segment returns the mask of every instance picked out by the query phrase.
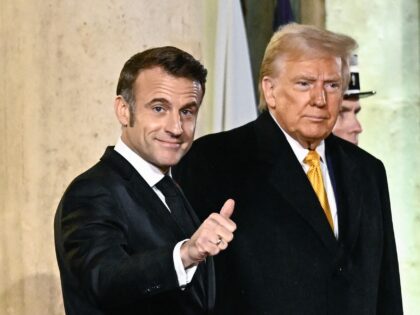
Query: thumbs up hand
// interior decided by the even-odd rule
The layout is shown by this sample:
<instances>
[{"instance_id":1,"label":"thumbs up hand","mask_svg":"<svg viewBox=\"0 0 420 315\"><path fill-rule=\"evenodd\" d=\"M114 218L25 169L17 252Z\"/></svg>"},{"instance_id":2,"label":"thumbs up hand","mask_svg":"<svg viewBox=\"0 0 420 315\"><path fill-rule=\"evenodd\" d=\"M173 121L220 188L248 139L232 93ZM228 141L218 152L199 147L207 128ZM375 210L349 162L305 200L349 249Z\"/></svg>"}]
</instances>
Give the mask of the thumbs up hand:
<instances>
[{"instance_id":1,"label":"thumbs up hand","mask_svg":"<svg viewBox=\"0 0 420 315\"><path fill-rule=\"evenodd\" d=\"M234 199L228 199L224 204L219 213L212 213L201 225L188 241L185 242L181 247L181 258L185 268L195 265L204 260L208 256L212 256L216 255L221 251L226 249L233 238L233 233L236 229L236 225L230 218L233 213L235 204Z\"/></svg>"}]
</instances>

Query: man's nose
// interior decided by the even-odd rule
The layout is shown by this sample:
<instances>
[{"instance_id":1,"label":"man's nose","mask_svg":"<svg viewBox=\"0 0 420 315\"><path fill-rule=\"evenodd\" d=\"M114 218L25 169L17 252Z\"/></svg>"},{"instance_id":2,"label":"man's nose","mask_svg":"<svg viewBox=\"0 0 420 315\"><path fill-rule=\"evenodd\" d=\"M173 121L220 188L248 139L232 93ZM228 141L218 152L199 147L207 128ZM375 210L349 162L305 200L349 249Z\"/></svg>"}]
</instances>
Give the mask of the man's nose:
<instances>
[{"instance_id":1,"label":"man's nose","mask_svg":"<svg viewBox=\"0 0 420 315\"><path fill-rule=\"evenodd\" d=\"M182 123L180 115L178 112L175 112L170 114L167 122L166 129L167 131L176 136L177 136L181 135L183 131L182 127Z\"/></svg>"},{"instance_id":2,"label":"man's nose","mask_svg":"<svg viewBox=\"0 0 420 315\"><path fill-rule=\"evenodd\" d=\"M362 133L363 130L361 125L357 117L358 116L354 116L353 121L353 132L357 133L358 134Z\"/></svg>"},{"instance_id":3,"label":"man's nose","mask_svg":"<svg viewBox=\"0 0 420 315\"><path fill-rule=\"evenodd\" d=\"M316 86L313 91L313 96L312 94L313 102L314 104L319 107L324 106L326 103L326 96L324 88L321 86Z\"/></svg>"}]
</instances>

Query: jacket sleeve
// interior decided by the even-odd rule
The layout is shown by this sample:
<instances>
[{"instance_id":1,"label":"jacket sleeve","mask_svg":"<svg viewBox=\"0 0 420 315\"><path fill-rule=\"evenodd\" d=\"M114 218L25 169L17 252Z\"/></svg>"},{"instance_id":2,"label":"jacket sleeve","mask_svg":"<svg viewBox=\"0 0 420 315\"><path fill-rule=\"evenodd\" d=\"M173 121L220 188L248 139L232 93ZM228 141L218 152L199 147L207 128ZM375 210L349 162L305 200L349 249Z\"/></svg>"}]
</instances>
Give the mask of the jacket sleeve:
<instances>
[{"instance_id":1,"label":"jacket sleeve","mask_svg":"<svg viewBox=\"0 0 420 315\"><path fill-rule=\"evenodd\" d=\"M94 180L83 180L72 184L65 194L59 206L58 213L62 213L58 219L61 253L65 267L74 276L74 280L96 304L103 308L114 307L152 296L166 291L178 289L178 284L172 255L175 244L165 244L159 247L148 244L141 245L142 250L133 251L128 245L129 236L127 226L127 220L110 190Z\"/></svg>"}]
</instances>

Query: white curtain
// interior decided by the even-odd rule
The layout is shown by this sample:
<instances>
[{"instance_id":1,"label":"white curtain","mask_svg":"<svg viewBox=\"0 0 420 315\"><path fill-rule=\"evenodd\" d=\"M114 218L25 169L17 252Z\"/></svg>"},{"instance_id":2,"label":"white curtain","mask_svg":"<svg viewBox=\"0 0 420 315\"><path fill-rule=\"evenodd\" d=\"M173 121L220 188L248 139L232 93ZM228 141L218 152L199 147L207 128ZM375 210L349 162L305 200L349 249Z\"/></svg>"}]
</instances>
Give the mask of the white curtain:
<instances>
[{"instance_id":1,"label":"white curtain","mask_svg":"<svg viewBox=\"0 0 420 315\"><path fill-rule=\"evenodd\" d=\"M205 116L199 120L204 122L208 130L200 133L217 132L234 128L253 120L257 117L257 111L255 94L253 88L252 74L244 21L239 0L217 0L217 5L215 9L216 17L212 19L216 24L214 28L216 32L214 39L214 52L210 63L213 67L209 68L209 72L213 72L209 78L211 82L208 82L211 89L207 91L207 98L210 102L211 111L209 108L205 110Z\"/></svg>"}]
</instances>

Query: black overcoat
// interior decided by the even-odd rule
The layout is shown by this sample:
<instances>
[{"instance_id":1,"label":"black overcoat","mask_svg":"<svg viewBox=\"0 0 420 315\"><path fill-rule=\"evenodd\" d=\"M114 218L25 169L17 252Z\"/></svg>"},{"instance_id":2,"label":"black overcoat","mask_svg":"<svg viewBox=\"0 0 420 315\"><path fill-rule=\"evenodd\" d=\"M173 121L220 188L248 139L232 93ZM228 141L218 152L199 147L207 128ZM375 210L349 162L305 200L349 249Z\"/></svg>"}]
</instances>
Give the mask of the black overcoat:
<instances>
[{"instance_id":1,"label":"black overcoat","mask_svg":"<svg viewBox=\"0 0 420 315\"><path fill-rule=\"evenodd\" d=\"M339 226L339 239L335 239L316 196L301 166L282 132L269 114L265 112L253 122L233 130L203 137L195 141L192 148L177 167L174 174L192 205L202 219L219 208L228 197L236 200L236 207L232 218L238 226L234 239L225 252L215 258L216 280L216 313L226 315L261 315L265 314L294 315L397 315L402 314L402 306L399 273L385 169L380 161L358 147L331 134L325 141L327 163L336 195Z\"/></svg>"}]
</instances>

